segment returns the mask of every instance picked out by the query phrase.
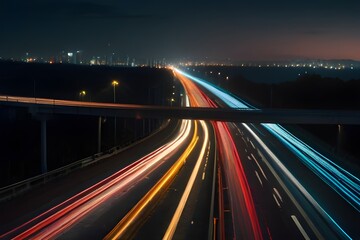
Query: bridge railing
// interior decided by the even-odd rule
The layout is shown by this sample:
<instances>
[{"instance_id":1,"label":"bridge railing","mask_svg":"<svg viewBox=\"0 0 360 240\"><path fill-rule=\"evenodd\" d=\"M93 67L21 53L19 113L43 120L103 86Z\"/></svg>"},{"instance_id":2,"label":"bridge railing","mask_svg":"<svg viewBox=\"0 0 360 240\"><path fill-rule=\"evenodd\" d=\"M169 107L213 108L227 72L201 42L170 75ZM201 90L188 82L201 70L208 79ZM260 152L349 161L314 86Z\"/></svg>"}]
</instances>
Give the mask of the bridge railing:
<instances>
[{"instance_id":1,"label":"bridge railing","mask_svg":"<svg viewBox=\"0 0 360 240\"><path fill-rule=\"evenodd\" d=\"M10 199L16 196L20 195L38 185L43 184L58 177L66 175L75 170L80 169L93 164L97 163L102 160L110 157L128 149L144 141L164 128L169 124L169 121L165 121L158 129L152 132L147 136L140 136L134 139L129 141L123 145L117 146L107 150L79 160L70 164L39 175L35 176L13 184L0 188L0 202Z\"/></svg>"},{"instance_id":2,"label":"bridge railing","mask_svg":"<svg viewBox=\"0 0 360 240\"><path fill-rule=\"evenodd\" d=\"M4 187L0 188L0 202L5 200L10 199L27 191L33 187L47 182L53 179L67 174L71 172L76 169L82 168L89 165L93 164L105 158L107 158L117 153L118 152L113 150L115 149L113 148L105 152L95 154L91 156L77 161L65 166L56 169L27 179Z\"/></svg>"}]
</instances>

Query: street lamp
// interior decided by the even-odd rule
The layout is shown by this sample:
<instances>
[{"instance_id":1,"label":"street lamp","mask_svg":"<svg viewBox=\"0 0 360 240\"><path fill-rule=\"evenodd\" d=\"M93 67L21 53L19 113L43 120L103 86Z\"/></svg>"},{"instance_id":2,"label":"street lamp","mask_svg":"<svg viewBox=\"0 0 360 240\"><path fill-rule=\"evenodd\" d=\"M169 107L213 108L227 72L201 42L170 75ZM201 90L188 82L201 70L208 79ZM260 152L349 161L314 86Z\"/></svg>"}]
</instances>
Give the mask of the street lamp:
<instances>
[{"instance_id":1,"label":"street lamp","mask_svg":"<svg viewBox=\"0 0 360 240\"><path fill-rule=\"evenodd\" d=\"M82 90L81 92L80 90L79 97L80 95L80 100L83 100L86 94L86 91Z\"/></svg>"},{"instance_id":2,"label":"street lamp","mask_svg":"<svg viewBox=\"0 0 360 240\"><path fill-rule=\"evenodd\" d=\"M117 128L116 130L116 125L117 119L115 115L114 120L114 146L116 146L117 139L116 136ZM115 104L116 98L115 90L117 85L119 84L118 81L114 80L113 80L111 84L113 85L114 92L112 93L114 93L113 98Z\"/></svg>"}]
</instances>

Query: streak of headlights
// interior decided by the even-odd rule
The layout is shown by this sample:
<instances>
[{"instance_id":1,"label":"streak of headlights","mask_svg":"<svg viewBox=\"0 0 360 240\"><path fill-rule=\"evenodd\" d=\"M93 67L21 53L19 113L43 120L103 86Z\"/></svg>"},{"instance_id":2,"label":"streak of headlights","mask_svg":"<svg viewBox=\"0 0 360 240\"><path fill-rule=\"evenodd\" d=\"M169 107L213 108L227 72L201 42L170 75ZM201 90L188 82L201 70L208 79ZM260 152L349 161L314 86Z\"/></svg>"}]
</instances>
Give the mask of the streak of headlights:
<instances>
[{"instance_id":1,"label":"streak of headlights","mask_svg":"<svg viewBox=\"0 0 360 240\"><path fill-rule=\"evenodd\" d=\"M281 126L276 124L262 124L265 128L275 136L286 146L310 169L350 204L358 211L360 212L360 183L359 179L324 156L296 137Z\"/></svg>"},{"instance_id":2,"label":"streak of headlights","mask_svg":"<svg viewBox=\"0 0 360 240\"><path fill-rule=\"evenodd\" d=\"M134 184L146 174L152 171L159 166L164 158L172 155L180 147L190 134L191 130L191 120L183 120L181 126L179 133L176 138L149 154L117 172L111 176L92 186L60 204L32 219L18 227L0 236L1 238L13 235L19 232L22 232L13 239L22 239L31 237L40 238L49 238L57 236L70 227L83 217L102 203L122 191L128 188Z\"/></svg>"},{"instance_id":3,"label":"streak of headlights","mask_svg":"<svg viewBox=\"0 0 360 240\"><path fill-rule=\"evenodd\" d=\"M248 125L243 123L243 125L258 142L276 164L288 178L300 191L306 198L317 210L331 225L337 227L335 228L339 230L339 234L346 238L351 239L350 237L336 222L320 205L303 186L293 175L281 162L276 156L266 145L257 134L253 131L251 129ZM319 232L314 225L303 209L299 204L297 200L293 197L291 193L285 185L280 179L276 173L271 166L264 161L282 186L284 190L285 190L292 201L305 218L315 234L316 234L319 240L324 238Z\"/></svg>"},{"instance_id":4,"label":"streak of headlights","mask_svg":"<svg viewBox=\"0 0 360 240\"><path fill-rule=\"evenodd\" d=\"M206 149L209 139L209 131L205 122L204 121L200 121L202 127L205 135L203 143L200 154L198 158L195 166L192 172L186 187L181 198L177 208L163 237L163 239L172 239L184 208L194 184L196 177L198 174L200 167L202 161L203 161Z\"/></svg>"}]
</instances>

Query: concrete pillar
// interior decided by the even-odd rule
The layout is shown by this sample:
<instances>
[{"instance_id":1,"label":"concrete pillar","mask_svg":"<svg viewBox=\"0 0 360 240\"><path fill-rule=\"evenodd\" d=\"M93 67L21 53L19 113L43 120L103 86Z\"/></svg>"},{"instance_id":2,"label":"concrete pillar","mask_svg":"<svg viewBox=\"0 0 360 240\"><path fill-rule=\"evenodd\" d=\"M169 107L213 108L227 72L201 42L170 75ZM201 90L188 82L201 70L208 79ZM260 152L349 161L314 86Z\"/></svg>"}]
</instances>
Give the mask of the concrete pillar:
<instances>
[{"instance_id":1,"label":"concrete pillar","mask_svg":"<svg viewBox=\"0 0 360 240\"><path fill-rule=\"evenodd\" d=\"M142 119L142 128L143 130L142 137L146 136L145 135L145 119Z\"/></svg>"},{"instance_id":2,"label":"concrete pillar","mask_svg":"<svg viewBox=\"0 0 360 240\"><path fill-rule=\"evenodd\" d=\"M100 153L101 151L101 139L102 125L101 127L102 123L102 118L103 117L99 116L98 123L98 148L97 152Z\"/></svg>"},{"instance_id":3,"label":"concrete pillar","mask_svg":"<svg viewBox=\"0 0 360 240\"><path fill-rule=\"evenodd\" d=\"M115 115L114 120L114 146L117 146L117 118Z\"/></svg>"},{"instance_id":4,"label":"concrete pillar","mask_svg":"<svg viewBox=\"0 0 360 240\"><path fill-rule=\"evenodd\" d=\"M47 120L45 119L41 119L41 169L42 173L46 173L47 171Z\"/></svg>"},{"instance_id":5,"label":"concrete pillar","mask_svg":"<svg viewBox=\"0 0 360 240\"><path fill-rule=\"evenodd\" d=\"M341 124L338 124L337 128L338 126L337 142L336 152L339 153L341 152L342 148L342 141L344 132L343 132L344 130L342 125Z\"/></svg>"}]
</instances>

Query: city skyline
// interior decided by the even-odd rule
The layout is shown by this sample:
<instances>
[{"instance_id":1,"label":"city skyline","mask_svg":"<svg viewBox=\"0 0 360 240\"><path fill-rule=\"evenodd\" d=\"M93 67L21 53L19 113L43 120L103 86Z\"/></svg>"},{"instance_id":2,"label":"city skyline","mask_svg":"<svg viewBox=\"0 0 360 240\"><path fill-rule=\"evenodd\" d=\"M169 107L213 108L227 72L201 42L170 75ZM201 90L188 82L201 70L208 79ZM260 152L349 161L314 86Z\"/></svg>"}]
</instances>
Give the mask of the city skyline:
<instances>
[{"instance_id":1,"label":"city skyline","mask_svg":"<svg viewBox=\"0 0 360 240\"><path fill-rule=\"evenodd\" d=\"M80 49L90 54L105 55L111 53L139 58L177 58L224 59L257 61L265 60L314 59L347 59L360 60L360 33L357 29L360 23L359 11L360 3L352 0L340 2L322 0L314 2L307 0L297 3L282 1L258 1L254 3L230 0L222 2L214 1L198 1L166 2L161 0L148 2L144 1L119 2L111 0L103 1L90 0L52 1L38 0L30 2L21 0L0 3L0 25L3 33L0 48L0 56L7 58L19 58L27 51L39 55L53 54L62 50Z\"/></svg>"}]
</instances>

